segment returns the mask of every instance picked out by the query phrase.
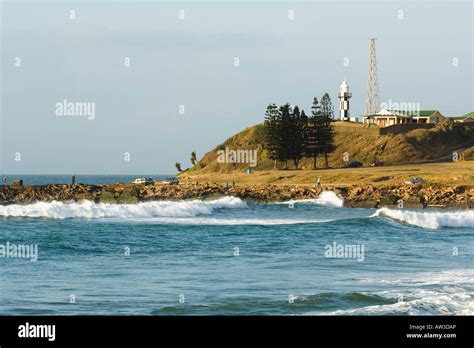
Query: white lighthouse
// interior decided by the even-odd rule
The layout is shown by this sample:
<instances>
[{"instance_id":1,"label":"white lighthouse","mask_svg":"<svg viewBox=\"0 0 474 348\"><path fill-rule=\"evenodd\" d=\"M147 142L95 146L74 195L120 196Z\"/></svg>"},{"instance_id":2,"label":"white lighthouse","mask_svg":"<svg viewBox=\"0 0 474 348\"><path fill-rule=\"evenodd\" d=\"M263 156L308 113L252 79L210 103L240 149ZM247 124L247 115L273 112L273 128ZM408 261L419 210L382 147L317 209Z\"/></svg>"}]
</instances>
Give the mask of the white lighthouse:
<instances>
[{"instance_id":1,"label":"white lighthouse","mask_svg":"<svg viewBox=\"0 0 474 348\"><path fill-rule=\"evenodd\" d=\"M349 121L349 100L352 96L350 92L349 91L349 87L346 81L345 80L341 83L340 87L340 91L338 95L338 96L340 100L340 120L343 121Z\"/></svg>"}]
</instances>

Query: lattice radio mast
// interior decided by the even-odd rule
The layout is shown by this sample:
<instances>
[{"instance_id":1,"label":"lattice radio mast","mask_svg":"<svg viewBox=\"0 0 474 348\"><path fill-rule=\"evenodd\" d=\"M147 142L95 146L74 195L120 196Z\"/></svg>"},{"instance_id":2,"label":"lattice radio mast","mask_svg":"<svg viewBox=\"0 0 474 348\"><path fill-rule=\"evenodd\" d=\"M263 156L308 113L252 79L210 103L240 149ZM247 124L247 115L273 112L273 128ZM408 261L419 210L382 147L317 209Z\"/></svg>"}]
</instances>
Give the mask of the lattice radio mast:
<instances>
[{"instance_id":1,"label":"lattice radio mast","mask_svg":"<svg viewBox=\"0 0 474 348\"><path fill-rule=\"evenodd\" d=\"M376 51L375 42L376 38L370 38L369 59L368 78L368 82L366 96L365 108L365 112L366 116L375 114L380 111L380 101L378 81L377 74Z\"/></svg>"}]
</instances>

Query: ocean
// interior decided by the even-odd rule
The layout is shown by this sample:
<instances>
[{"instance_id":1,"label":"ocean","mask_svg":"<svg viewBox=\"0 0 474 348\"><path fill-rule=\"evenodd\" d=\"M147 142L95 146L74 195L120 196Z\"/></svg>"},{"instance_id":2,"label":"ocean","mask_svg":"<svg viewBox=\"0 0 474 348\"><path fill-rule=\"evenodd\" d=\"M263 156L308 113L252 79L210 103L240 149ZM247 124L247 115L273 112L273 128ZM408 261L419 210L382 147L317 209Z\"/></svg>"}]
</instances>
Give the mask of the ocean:
<instances>
[{"instance_id":1,"label":"ocean","mask_svg":"<svg viewBox=\"0 0 474 348\"><path fill-rule=\"evenodd\" d=\"M246 202L238 198L228 197L210 200L164 201L117 205L86 202L67 204L56 202L0 206L0 315L446 315L474 314L474 210L415 210L343 208L341 198L329 190L316 199L269 204ZM92 183L130 182L134 177L78 177L77 182ZM59 182L59 177L27 177L24 182L39 184ZM16 252L21 246L36 247L36 255Z\"/></svg>"}]
</instances>

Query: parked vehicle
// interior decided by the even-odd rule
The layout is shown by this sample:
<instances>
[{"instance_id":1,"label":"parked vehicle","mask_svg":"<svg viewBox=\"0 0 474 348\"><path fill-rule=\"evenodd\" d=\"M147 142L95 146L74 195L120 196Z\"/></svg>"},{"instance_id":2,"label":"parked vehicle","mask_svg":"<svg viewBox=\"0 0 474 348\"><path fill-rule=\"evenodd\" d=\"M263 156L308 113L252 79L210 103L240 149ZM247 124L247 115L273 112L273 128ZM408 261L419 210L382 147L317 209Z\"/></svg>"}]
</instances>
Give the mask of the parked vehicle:
<instances>
[{"instance_id":1,"label":"parked vehicle","mask_svg":"<svg viewBox=\"0 0 474 348\"><path fill-rule=\"evenodd\" d=\"M378 161L374 161L376 162L372 162L370 165L370 167L377 167L385 165L383 164L385 163Z\"/></svg>"},{"instance_id":2,"label":"parked vehicle","mask_svg":"<svg viewBox=\"0 0 474 348\"><path fill-rule=\"evenodd\" d=\"M141 177L143 178L136 178L132 183L132 184L137 185L150 185L154 184L154 180L151 178L147 178Z\"/></svg>"},{"instance_id":3,"label":"parked vehicle","mask_svg":"<svg viewBox=\"0 0 474 348\"><path fill-rule=\"evenodd\" d=\"M354 162L349 162L347 165L348 168L358 168L362 166L362 163L357 161L352 161Z\"/></svg>"},{"instance_id":4,"label":"parked vehicle","mask_svg":"<svg viewBox=\"0 0 474 348\"><path fill-rule=\"evenodd\" d=\"M405 181L405 184L413 184L424 183L425 181L424 179L420 177L415 177L417 178L412 178L407 181Z\"/></svg>"},{"instance_id":5,"label":"parked vehicle","mask_svg":"<svg viewBox=\"0 0 474 348\"><path fill-rule=\"evenodd\" d=\"M179 184L179 180L176 178L170 178L172 179L164 180L162 183L166 185L177 185Z\"/></svg>"},{"instance_id":6,"label":"parked vehicle","mask_svg":"<svg viewBox=\"0 0 474 348\"><path fill-rule=\"evenodd\" d=\"M144 184L146 183L146 178L137 178L131 183L135 185Z\"/></svg>"}]
</instances>

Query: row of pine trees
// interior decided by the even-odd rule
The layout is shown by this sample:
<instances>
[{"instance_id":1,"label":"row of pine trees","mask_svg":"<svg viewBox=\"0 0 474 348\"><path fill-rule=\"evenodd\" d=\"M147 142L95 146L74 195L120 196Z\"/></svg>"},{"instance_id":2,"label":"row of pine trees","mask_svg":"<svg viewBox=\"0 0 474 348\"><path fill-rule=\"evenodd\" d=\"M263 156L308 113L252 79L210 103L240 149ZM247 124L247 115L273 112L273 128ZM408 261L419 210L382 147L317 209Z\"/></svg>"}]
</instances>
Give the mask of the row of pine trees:
<instances>
[{"instance_id":1,"label":"row of pine trees","mask_svg":"<svg viewBox=\"0 0 474 348\"><path fill-rule=\"evenodd\" d=\"M274 104L269 104L265 114L264 128L265 148L268 150L269 158L274 161L274 168L278 169L278 163L283 163L286 170L288 167L288 161L292 161L297 170L299 163L303 157L308 157L313 159L313 169L316 169L316 161L319 156L324 156L325 167L328 167L328 155L335 150L334 139L334 130L332 124L334 113L333 105L327 93L322 96L320 103L315 96L311 109L311 115L307 116L303 110L300 111L299 107L288 104L279 107Z\"/></svg>"}]
</instances>

